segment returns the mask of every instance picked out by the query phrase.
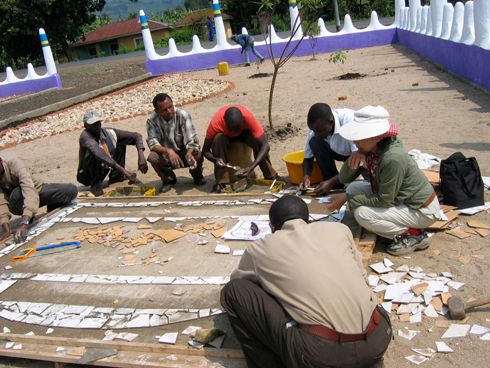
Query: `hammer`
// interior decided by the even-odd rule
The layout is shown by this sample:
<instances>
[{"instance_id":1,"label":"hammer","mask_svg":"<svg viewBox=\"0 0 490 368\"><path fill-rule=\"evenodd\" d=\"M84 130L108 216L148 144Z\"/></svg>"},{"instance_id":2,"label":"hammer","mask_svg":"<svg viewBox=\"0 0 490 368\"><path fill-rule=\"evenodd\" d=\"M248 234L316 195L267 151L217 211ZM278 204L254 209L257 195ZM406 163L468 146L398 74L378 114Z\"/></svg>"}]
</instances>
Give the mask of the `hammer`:
<instances>
[{"instance_id":1,"label":"hammer","mask_svg":"<svg viewBox=\"0 0 490 368\"><path fill-rule=\"evenodd\" d=\"M447 303L449 314L451 319L456 320L463 320L466 316L465 312L469 309L486 305L486 304L490 304L490 297L487 297L474 300L465 304L463 300L457 296L453 296L448 299Z\"/></svg>"}]
</instances>

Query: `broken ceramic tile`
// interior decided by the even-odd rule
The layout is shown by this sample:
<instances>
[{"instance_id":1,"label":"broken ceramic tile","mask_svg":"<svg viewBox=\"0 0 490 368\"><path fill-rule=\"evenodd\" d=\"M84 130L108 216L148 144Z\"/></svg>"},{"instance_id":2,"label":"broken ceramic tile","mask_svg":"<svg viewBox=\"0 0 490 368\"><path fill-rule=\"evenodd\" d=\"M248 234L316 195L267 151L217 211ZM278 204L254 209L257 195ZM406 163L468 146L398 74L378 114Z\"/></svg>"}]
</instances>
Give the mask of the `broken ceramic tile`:
<instances>
[{"instance_id":1,"label":"broken ceramic tile","mask_svg":"<svg viewBox=\"0 0 490 368\"><path fill-rule=\"evenodd\" d=\"M377 286L380 279L378 276L374 275L369 275L367 279L368 279L368 282L369 286L374 287L376 287Z\"/></svg>"},{"instance_id":2,"label":"broken ceramic tile","mask_svg":"<svg viewBox=\"0 0 490 368\"><path fill-rule=\"evenodd\" d=\"M45 333L47 335L48 335L54 332L54 329L52 328L48 328Z\"/></svg>"},{"instance_id":3,"label":"broken ceramic tile","mask_svg":"<svg viewBox=\"0 0 490 368\"><path fill-rule=\"evenodd\" d=\"M3 333L6 334L11 333L11 330L7 327L3 327Z\"/></svg>"},{"instance_id":4,"label":"broken ceramic tile","mask_svg":"<svg viewBox=\"0 0 490 368\"><path fill-rule=\"evenodd\" d=\"M230 252L230 247L226 245L219 243L218 242L215 248L214 252L218 254L229 254Z\"/></svg>"},{"instance_id":5,"label":"broken ceramic tile","mask_svg":"<svg viewBox=\"0 0 490 368\"><path fill-rule=\"evenodd\" d=\"M115 339L119 339L124 340L129 342L134 340L138 335L139 334L124 332L120 332L122 333L118 333L114 338Z\"/></svg>"},{"instance_id":6,"label":"broken ceramic tile","mask_svg":"<svg viewBox=\"0 0 490 368\"><path fill-rule=\"evenodd\" d=\"M12 342L6 342L5 344L5 348L7 349L11 349L14 345L16 343Z\"/></svg>"},{"instance_id":7,"label":"broken ceramic tile","mask_svg":"<svg viewBox=\"0 0 490 368\"><path fill-rule=\"evenodd\" d=\"M441 338L452 338L463 337L467 335L469 331L471 326L468 324L451 324L444 334L443 334Z\"/></svg>"},{"instance_id":8,"label":"broken ceramic tile","mask_svg":"<svg viewBox=\"0 0 490 368\"><path fill-rule=\"evenodd\" d=\"M126 323L126 328L136 328L149 327L150 325L150 315L148 314L141 314L143 315L138 315L134 317Z\"/></svg>"},{"instance_id":9,"label":"broken ceramic tile","mask_svg":"<svg viewBox=\"0 0 490 368\"><path fill-rule=\"evenodd\" d=\"M387 313L391 313L392 307L392 302L385 302L380 305L385 309Z\"/></svg>"},{"instance_id":10,"label":"broken ceramic tile","mask_svg":"<svg viewBox=\"0 0 490 368\"><path fill-rule=\"evenodd\" d=\"M160 337L158 340L159 343L169 344L173 344L173 346L176 342L178 334L178 332L174 332L170 333L166 333L161 336Z\"/></svg>"},{"instance_id":11,"label":"broken ceramic tile","mask_svg":"<svg viewBox=\"0 0 490 368\"><path fill-rule=\"evenodd\" d=\"M232 254L234 256L241 256L243 255L245 250L241 249L242 250L234 250Z\"/></svg>"},{"instance_id":12,"label":"broken ceramic tile","mask_svg":"<svg viewBox=\"0 0 490 368\"><path fill-rule=\"evenodd\" d=\"M453 281L451 281L447 283L447 285L456 290L459 290L463 285L464 287L464 283Z\"/></svg>"},{"instance_id":13,"label":"broken ceramic tile","mask_svg":"<svg viewBox=\"0 0 490 368\"><path fill-rule=\"evenodd\" d=\"M423 356L431 358L436 352L434 349L430 348L426 348L420 349L416 348L412 348L411 350Z\"/></svg>"},{"instance_id":14,"label":"broken ceramic tile","mask_svg":"<svg viewBox=\"0 0 490 368\"><path fill-rule=\"evenodd\" d=\"M399 329L398 332L398 336L402 337L408 340L412 340L420 331L415 330L403 329Z\"/></svg>"},{"instance_id":15,"label":"broken ceramic tile","mask_svg":"<svg viewBox=\"0 0 490 368\"><path fill-rule=\"evenodd\" d=\"M487 333L483 335L479 338L481 339L479 340L490 341L490 333Z\"/></svg>"},{"instance_id":16,"label":"broken ceramic tile","mask_svg":"<svg viewBox=\"0 0 490 368\"><path fill-rule=\"evenodd\" d=\"M429 358L419 355L409 355L411 356L406 356L405 359L406 359L412 363L419 365L429 360Z\"/></svg>"},{"instance_id":17,"label":"broken ceramic tile","mask_svg":"<svg viewBox=\"0 0 490 368\"><path fill-rule=\"evenodd\" d=\"M108 319L106 318L84 318L77 327L78 328L101 328L106 323Z\"/></svg>"},{"instance_id":18,"label":"broken ceramic tile","mask_svg":"<svg viewBox=\"0 0 490 368\"><path fill-rule=\"evenodd\" d=\"M410 289L410 285L409 283L405 283L401 284L399 283L392 285L388 285L384 298L386 300L392 300L396 298L404 293L407 293Z\"/></svg>"},{"instance_id":19,"label":"broken ceramic tile","mask_svg":"<svg viewBox=\"0 0 490 368\"><path fill-rule=\"evenodd\" d=\"M415 314L411 316L410 317L409 321L411 322L409 323L420 323L422 321L422 317L421 313L416 313L418 314Z\"/></svg>"},{"instance_id":20,"label":"broken ceramic tile","mask_svg":"<svg viewBox=\"0 0 490 368\"><path fill-rule=\"evenodd\" d=\"M405 264L402 264L404 265L398 267L397 269L396 267L396 271L400 272L404 272L408 273L409 271L409 266Z\"/></svg>"},{"instance_id":21,"label":"broken ceramic tile","mask_svg":"<svg viewBox=\"0 0 490 368\"><path fill-rule=\"evenodd\" d=\"M379 274L387 273L388 272L392 271L394 270L390 267L385 266L385 264L381 262L377 262L379 263L371 264L370 266L373 270Z\"/></svg>"},{"instance_id":22,"label":"broken ceramic tile","mask_svg":"<svg viewBox=\"0 0 490 368\"><path fill-rule=\"evenodd\" d=\"M189 326L181 332L184 335L189 335L193 336L198 329L201 329L201 327L197 326Z\"/></svg>"},{"instance_id":23,"label":"broken ceramic tile","mask_svg":"<svg viewBox=\"0 0 490 368\"><path fill-rule=\"evenodd\" d=\"M386 267L390 267L394 266L394 264L390 259L386 258L384 258L383 262Z\"/></svg>"},{"instance_id":24,"label":"broken ceramic tile","mask_svg":"<svg viewBox=\"0 0 490 368\"><path fill-rule=\"evenodd\" d=\"M436 348L438 353L450 353L454 352L454 350L448 346L445 342L437 341L436 342Z\"/></svg>"},{"instance_id":25,"label":"broken ceramic tile","mask_svg":"<svg viewBox=\"0 0 490 368\"><path fill-rule=\"evenodd\" d=\"M490 329L483 326L477 325L476 324L472 326L469 332L471 333L469 334L473 334L480 335L485 334L490 331Z\"/></svg>"},{"instance_id":26,"label":"broken ceramic tile","mask_svg":"<svg viewBox=\"0 0 490 368\"><path fill-rule=\"evenodd\" d=\"M424 314L429 317L432 318L438 318L439 316L437 312L432 304L429 304L425 310L424 309Z\"/></svg>"}]
</instances>

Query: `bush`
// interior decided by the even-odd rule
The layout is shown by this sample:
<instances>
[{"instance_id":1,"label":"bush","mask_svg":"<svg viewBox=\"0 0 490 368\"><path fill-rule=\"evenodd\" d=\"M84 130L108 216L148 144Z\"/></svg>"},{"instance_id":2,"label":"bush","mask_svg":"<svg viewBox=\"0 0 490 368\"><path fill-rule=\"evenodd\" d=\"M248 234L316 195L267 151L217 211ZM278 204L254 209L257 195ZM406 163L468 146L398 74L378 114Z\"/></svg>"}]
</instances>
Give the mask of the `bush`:
<instances>
[{"instance_id":1,"label":"bush","mask_svg":"<svg viewBox=\"0 0 490 368\"><path fill-rule=\"evenodd\" d=\"M176 44L190 43L192 42L192 38L195 32L191 29L183 29L185 30L181 30L173 32L172 31L171 38L175 39Z\"/></svg>"},{"instance_id":2,"label":"bush","mask_svg":"<svg viewBox=\"0 0 490 368\"><path fill-rule=\"evenodd\" d=\"M271 21L277 33L278 32L289 31L290 29L290 25L289 21L286 21L283 16L275 14L275 15L272 16L272 20Z\"/></svg>"}]
</instances>

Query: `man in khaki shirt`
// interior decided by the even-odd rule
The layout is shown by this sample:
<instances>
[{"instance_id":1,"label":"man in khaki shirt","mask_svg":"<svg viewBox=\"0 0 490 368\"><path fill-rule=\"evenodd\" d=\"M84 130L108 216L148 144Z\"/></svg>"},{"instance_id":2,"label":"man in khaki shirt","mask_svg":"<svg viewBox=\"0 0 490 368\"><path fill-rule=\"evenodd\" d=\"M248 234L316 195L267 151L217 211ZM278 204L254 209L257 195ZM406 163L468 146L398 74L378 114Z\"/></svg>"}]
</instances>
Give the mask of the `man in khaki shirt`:
<instances>
[{"instance_id":1,"label":"man in khaki shirt","mask_svg":"<svg viewBox=\"0 0 490 368\"><path fill-rule=\"evenodd\" d=\"M309 215L307 206L299 197L285 195L271 206L269 213L273 234L250 245L244 253L237 269L232 273L231 280L222 291L221 304L228 313L231 324L243 348L249 367L373 367L381 363L382 357L391 339L392 333L388 315L377 304L377 298L365 282L360 253L356 250L351 231L344 224L324 222L308 223Z\"/></svg>"},{"instance_id":2,"label":"man in khaki shirt","mask_svg":"<svg viewBox=\"0 0 490 368\"><path fill-rule=\"evenodd\" d=\"M3 156L0 159L0 222L4 232L0 237L1 241L11 234L9 222L11 214L20 215L22 216L21 224L14 235L14 241L19 242L25 240L29 223L33 216L38 212L39 208L46 205L48 212L68 204L77 197L78 192L76 186L72 184L44 184L32 176L30 172L18 158Z\"/></svg>"}]
</instances>

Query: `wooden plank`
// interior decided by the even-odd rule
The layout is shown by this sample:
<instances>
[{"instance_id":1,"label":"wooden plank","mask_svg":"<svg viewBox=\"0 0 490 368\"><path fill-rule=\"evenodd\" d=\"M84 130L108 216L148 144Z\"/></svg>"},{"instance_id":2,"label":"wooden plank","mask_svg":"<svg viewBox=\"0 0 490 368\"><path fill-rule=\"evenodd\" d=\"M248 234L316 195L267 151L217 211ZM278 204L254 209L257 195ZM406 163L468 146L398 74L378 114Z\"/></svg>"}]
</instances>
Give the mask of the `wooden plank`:
<instances>
[{"instance_id":1,"label":"wooden plank","mask_svg":"<svg viewBox=\"0 0 490 368\"><path fill-rule=\"evenodd\" d=\"M148 343L142 343L118 341L107 341L84 339L67 338L63 337L34 336L30 336L15 334L8 334L0 333L0 339L19 343L52 345L61 346L78 346L98 348L113 349L129 351L147 352L204 356L223 358L243 359L243 352L239 350L227 349L220 349L206 348L201 350L191 349L185 346L172 346L160 344Z\"/></svg>"}]
</instances>

